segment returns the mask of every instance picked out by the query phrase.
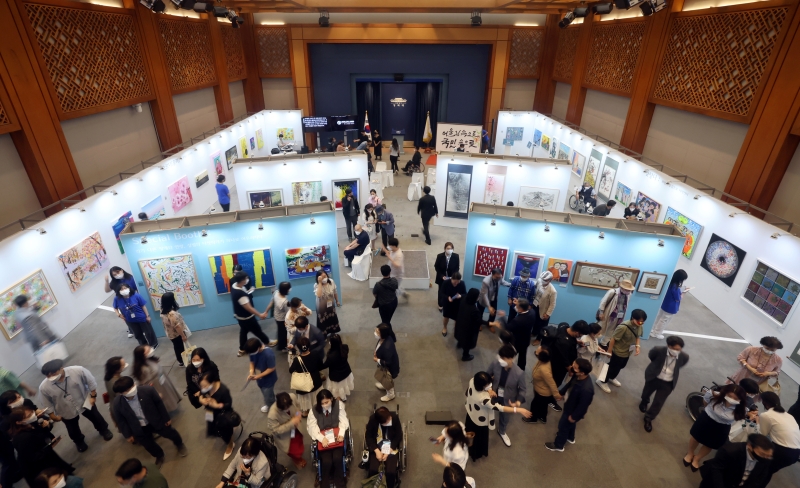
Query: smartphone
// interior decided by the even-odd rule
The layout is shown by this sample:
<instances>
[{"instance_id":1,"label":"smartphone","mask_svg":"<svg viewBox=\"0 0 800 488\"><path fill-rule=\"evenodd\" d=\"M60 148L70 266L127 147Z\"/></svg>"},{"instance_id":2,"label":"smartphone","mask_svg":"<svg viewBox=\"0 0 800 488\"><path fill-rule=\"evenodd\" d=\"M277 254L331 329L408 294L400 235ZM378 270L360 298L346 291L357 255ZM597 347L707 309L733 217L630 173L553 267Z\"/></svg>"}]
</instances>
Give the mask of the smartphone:
<instances>
[{"instance_id":1,"label":"smartphone","mask_svg":"<svg viewBox=\"0 0 800 488\"><path fill-rule=\"evenodd\" d=\"M438 440L436 437L431 436L430 438L429 436L429 441L435 444L439 441Z\"/></svg>"}]
</instances>

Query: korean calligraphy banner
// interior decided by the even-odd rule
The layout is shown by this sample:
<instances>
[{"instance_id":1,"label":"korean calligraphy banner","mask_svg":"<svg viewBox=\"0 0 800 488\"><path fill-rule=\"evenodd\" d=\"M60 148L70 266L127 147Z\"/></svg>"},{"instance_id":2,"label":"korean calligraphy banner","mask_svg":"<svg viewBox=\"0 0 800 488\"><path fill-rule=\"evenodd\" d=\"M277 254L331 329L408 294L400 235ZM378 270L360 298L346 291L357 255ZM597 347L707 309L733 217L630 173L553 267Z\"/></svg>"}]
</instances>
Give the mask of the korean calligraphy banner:
<instances>
[{"instance_id":1,"label":"korean calligraphy banner","mask_svg":"<svg viewBox=\"0 0 800 488\"><path fill-rule=\"evenodd\" d=\"M444 122L438 122L436 129L436 149L439 151L455 151L459 149L460 144L464 144L464 152L475 153L480 153L482 126L478 125L455 124Z\"/></svg>"}]
</instances>

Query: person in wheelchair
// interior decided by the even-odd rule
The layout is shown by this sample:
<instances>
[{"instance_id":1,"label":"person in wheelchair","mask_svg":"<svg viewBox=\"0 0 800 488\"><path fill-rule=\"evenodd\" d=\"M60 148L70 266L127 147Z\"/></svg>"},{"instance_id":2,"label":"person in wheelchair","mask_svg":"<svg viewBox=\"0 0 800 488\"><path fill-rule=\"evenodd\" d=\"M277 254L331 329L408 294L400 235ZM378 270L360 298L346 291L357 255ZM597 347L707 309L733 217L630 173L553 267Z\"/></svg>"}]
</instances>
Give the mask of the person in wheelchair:
<instances>
[{"instance_id":1,"label":"person in wheelchair","mask_svg":"<svg viewBox=\"0 0 800 488\"><path fill-rule=\"evenodd\" d=\"M595 207L597 203L595 198L596 192L590 183L584 180L582 188L578 192L579 201L582 197L584 206L588 203L590 203L592 207Z\"/></svg>"},{"instance_id":2,"label":"person in wheelchair","mask_svg":"<svg viewBox=\"0 0 800 488\"><path fill-rule=\"evenodd\" d=\"M316 403L307 419L307 431L313 442L317 442L317 449L311 449L319 458L320 468L320 487L329 488L331 484L331 471L333 471L333 483L336 488L344 488L346 484L344 478L343 459L345 434L349 428L349 422L345 410L340 402L335 400L332 393L326 389L321 389L316 396ZM332 444L340 444L339 447L328 447ZM338 428L338 433L333 430Z\"/></svg>"},{"instance_id":3,"label":"person in wheelchair","mask_svg":"<svg viewBox=\"0 0 800 488\"><path fill-rule=\"evenodd\" d=\"M261 452L258 440L252 437L248 437L243 443L240 449L223 474L221 481L216 488L235 487L240 488L260 488L265 480L271 477L269 462L265 454Z\"/></svg>"},{"instance_id":4,"label":"person in wheelchair","mask_svg":"<svg viewBox=\"0 0 800 488\"><path fill-rule=\"evenodd\" d=\"M387 488L395 488L397 480L398 462L403 435L401 423L397 414L389 411L387 407L379 407L370 418L366 427L366 441L369 457L368 478L377 475L380 470L380 463L384 462L387 484Z\"/></svg>"},{"instance_id":5,"label":"person in wheelchair","mask_svg":"<svg viewBox=\"0 0 800 488\"><path fill-rule=\"evenodd\" d=\"M407 176L411 176L412 173L420 171L422 157L418 146L416 146L414 154L411 160L407 162L403 170L403 171Z\"/></svg>"}]
</instances>

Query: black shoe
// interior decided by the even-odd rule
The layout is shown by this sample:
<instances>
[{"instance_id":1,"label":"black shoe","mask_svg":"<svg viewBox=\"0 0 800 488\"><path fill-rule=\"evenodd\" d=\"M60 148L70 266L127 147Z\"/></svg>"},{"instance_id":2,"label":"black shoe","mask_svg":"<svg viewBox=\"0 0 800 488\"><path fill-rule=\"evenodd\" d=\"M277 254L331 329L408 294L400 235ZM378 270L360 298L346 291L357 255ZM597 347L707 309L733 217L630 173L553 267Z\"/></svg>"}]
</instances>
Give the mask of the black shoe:
<instances>
[{"instance_id":1,"label":"black shoe","mask_svg":"<svg viewBox=\"0 0 800 488\"><path fill-rule=\"evenodd\" d=\"M539 423L539 420L532 417L531 418L527 418L523 417L522 420L524 422L530 424L535 424Z\"/></svg>"},{"instance_id":2,"label":"black shoe","mask_svg":"<svg viewBox=\"0 0 800 488\"><path fill-rule=\"evenodd\" d=\"M649 405L643 402L639 404L639 410L643 413L645 413L647 410L647 406Z\"/></svg>"},{"instance_id":3,"label":"black shoe","mask_svg":"<svg viewBox=\"0 0 800 488\"><path fill-rule=\"evenodd\" d=\"M474 359L474 355L470 355L472 354L466 356L462 356L461 360L465 362L470 361L471 361Z\"/></svg>"},{"instance_id":4,"label":"black shoe","mask_svg":"<svg viewBox=\"0 0 800 488\"><path fill-rule=\"evenodd\" d=\"M79 443L76 443L76 447L78 452L81 453L86 452L84 451L88 450L88 445L84 442L83 441Z\"/></svg>"},{"instance_id":5,"label":"black shoe","mask_svg":"<svg viewBox=\"0 0 800 488\"><path fill-rule=\"evenodd\" d=\"M548 450L552 451L563 452L565 448L561 447L557 447L554 443L550 442L546 443L545 442L545 446Z\"/></svg>"},{"instance_id":6,"label":"black shoe","mask_svg":"<svg viewBox=\"0 0 800 488\"><path fill-rule=\"evenodd\" d=\"M574 437L573 439L567 439L567 443L568 442L571 444L575 444L576 441Z\"/></svg>"},{"instance_id":7,"label":"black shoe","mask_svg":"<svg viewBox=\"0 0 800 488\"><path fill-rule=\"evenodd\" d=\"M113 433L108 429L107 429L101 433L102 436L105 441L110 441L113 437Z\"/></svg>"},{"instance_id":8,"label":"black shoe","mask_svg":"<svg viewBox=\"0 0 800 488\"><path fill-rule=\"evenodd\" d=\"M155 463L159 468L163 465L164 461L164 457L162 456L157 458L156 457Z\"/></svg>"},{"instance_id":9,"label":"black shoe","mask_svg":"<svg viewBox=\"0 0 800 488\"><path fill-rule=\"evenodd\" d=\"M644 428L647 433L652 432L652 424L650 420L648 419L644 419Z\"/></svg>"},{"instance_id":10,"label":"black shoe","mask_svg":"<svg viewBox=\"0 0 800 488\"><path fill-rule=\"evenodd\" d=\"M424 242L428 245L430 245L433 243L429 240L428 240Z\"/></svg>"},{"instance_id":11,"label":"black shoe","mask_svg":"<svg viewBox=\"0 0 800 488\"><path fill-rule=\"evenodd\" d=\"M557 412L562 412L563 410L563 408L556 403L550 403L549 406L551 409Z\"/></svg>"},{"instance_id":12,"label":"black shoe","mask_svg":"<svg viewBox=\"0 0 800 488\"><path fill-rule=\"evenodd\" d=\"M386 256L386 253L382 251L380 253L381 256Z\"/></svg>"}]
</instances>

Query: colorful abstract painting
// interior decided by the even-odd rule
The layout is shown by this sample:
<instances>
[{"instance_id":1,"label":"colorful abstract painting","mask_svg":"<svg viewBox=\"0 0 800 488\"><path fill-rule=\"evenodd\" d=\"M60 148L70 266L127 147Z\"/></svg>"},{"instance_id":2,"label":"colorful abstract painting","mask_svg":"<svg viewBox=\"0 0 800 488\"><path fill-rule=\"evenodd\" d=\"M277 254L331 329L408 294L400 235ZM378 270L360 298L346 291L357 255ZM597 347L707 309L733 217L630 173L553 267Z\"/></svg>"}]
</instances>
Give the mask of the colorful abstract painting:
<instances>
[{"instance_id":1,"label":"colorful abstract painting","mask_svg":"<svg viewBox=\"0 0 800 488\"><path fill-rule=\"evenodd\" d=\"M291 185L293 200L294 205L317 202L319 202L322 195L322 181L310 181L306 182L292 182Z\"/></svg>"},{"instance_id":2,"label":"colorful abstract painting","mask_svg":"<svg viewBox=\"0 0 800 488\"><path fill-rule=\"evenodd\" d=\"M228 170L232 169L233 164L238 157L237 148L234 146L230 148L225 152L226 161Z\"/></svg>"},{"instance_id":3,"label":"colorful abstract painting","mask_svg":"<svg viewBox=\"0 0 800 488\"><path fill-rule=\"evenodd\" d=\"M653 223L657 222L660 211L662 207L660 203L649 197L641 192L638 192L635 203L637 208L638 208L643 216L644 221Z\"/></svg>"},{"instance_id":4,"label":"colorful abstract painting","mask_svg":"<svg viewBox=\"0 0 800 488\"><path fill-rule=\"evenodd\" d=\"M27 296L29 305L41 316L57 305L57 301L42 270L38 270L5 290L0 295L0 320L5 337L10 340L22 331L14 319L16 307L13 301L16 296L23 295Z\"/></svg>"},{"instance_id":5,"label":"colorful abstract painting","mask_svg":"<svg viewBox=\"0 0 800 488\"><path fill-rule=\"evenodd\" d=\"M797 298L800 293L800 283L759 260L757 260L756 268L750 281L744 291L743 299L754 306L769 318L778 323L781 327L785 325L796 304Z\"/></svg>"},{"instance_id":6,"label":"colorful abstract painting","mask_svg":"<svg viewBox=\"0 0 800 488\"><path fill-rule=\"evenodd\" d=\"M179 180L168 186L168 191L173 212L176 213L189 204L193 199L189 182L187 176L183 176Z\"/></svg>"},{"instance_id":7,"label":"colorful abstract painting","mask_svg":"<svg viewBox=\"0 0 800 488\"><path fill-rule=\"evenodd\" d=\"M746 256L746 252L716 234L712 234L711 238L701 261L701 266L728 286L732 286Z\"/></svg>"},{"instance_id":8,"label":"colorful abstract painting","mask_svg":"<svg viewBox=\"0 0 800 488\"><path fill-rule=\"evenodd\" d=\"M627 207L631 200L632 192L631 188L628 187L619 181L617 184L617 188L614 195L614 199Z\"/></svg>"},{"instance_id":9,"label":"colorful abstract painting","mask_svg":"<svg viewBox=\"0 0 800 488\"><path fill-rule=\"evenodd\" d=\"M500 268L505 274L506 265L508 254L508 249L502 247L490 246L478 244L476 248L474 269L473 273L478 276L490 276L492 268Z\"/></svg>"},{"instance_id":10,"label":"colorful abstract painting","mask_svg":"<svg viewBox=\"0 0 800 488\"><path fill-rule=\"evenodd\" d=\"M242 159L245 159L250 157L250 153L247 144L246 138L243 137L239 139L239 150Z\"/></svg>"},{"instance_id":11,"label":"colorful abstract painting","mask_svg":"<svg viewBox=\"0 0 800 488\"><path fill-rule=\"evenodd\" d=\"M539 146L541 145L542 141L542 133L540 130L536 129L534 132L533 143L534 145Z\"/></svg>"},{"instance_id":12,"label":"colorful abstract painting","mask_svg":"<svg viewBox=\"0 0 800 488\"><path fill-rule=\"evenodd\" d=\"M286 142L290 142L295 140L294 129L292 128L278 128L276 131L276 137L281 138Z\"/></svg>"},{"instance_id":13,"label":"colorful abstract painting","mask_svg":"<svg viewBox=\"0 0 800 488\"><path fill-rule=\"evenodd\" d=\"M254 151L256 147L255 143L255 139L256 138L252 137L250 139L250 146L251 152L253 149Z\"/></svg>"},{"instance_id":14,"label":"colorful abstract painting","mask_svg":"<svg viewBox=\"0 0 800 488\"><path fill-rule=\"evenodd\" d=\"M573 268L573 261L559 258L549 258L547 262L547 270L551 272L553 276L553 283L561 283L565 284L569 283L570 276Z\"/></svg>"},{"instance_id":15,"label":"colorful abstract painting","mask_svg":"<svg viewBox=\"0 0 800 488\"><path fill-rule=\"evenodd\" d=\"M584 170L586 160L585 156L584 156L576 151L574 151L572 155L572 172L580 178L582 177Z\"/></svg>"},{"instance_id":16,"label":"colorful abstract painting","mask_svg":"<svg viewBox=\"0 0 800 488\"><path fill-rule=\"evenodd\" d=\"M602 159L602 154L598 151L593 149L590 154L590 155L584 176L583 182L588 182L591 186L596 187L597 181Z\"/></svg>"},{"instance_id":17,"label":"colorful abstract painting","mask_svg":"<svg viewBox=\"0 0 800 488\"><path fill-rule=\"evenodd\" d=\"M116 220L112 222L112 228L121 254L125 254L122 242L119 236L129 222L134 222L134 219L130 210Z\"/></svg>"},{"instance_id":18,"label":"colorful abstract painting","mask_svg":"<svg viewBox=\"0 0 800 488\"><path fill-rule=\"evenodd\" d=\"M549 151L550 149L550 137L546 135L542 134L541 139L541 146L545 151Z\"/></svg>"},{"instance_id":19,"label":"colorful abstract painting","mask_svg":"<svg viewBox=\"0 0 800 488\"><path fill-rule=\"evenodd\" d=\"M331 251L329 245L320 245L289 249L285 250L286 263L289 279L297 279L315 276L317 271L324 270L330 277L331 271Z\"/></svg>"},{"instance_id":20,"label":"colorful abstract painting","mask_svg":"<svg viewBox=\"0 0 800 488\"><path fill-rule=\"evenodd\" d=\"M524 127L508 127L506 130L506 138L512 141L521 141L523 138Z\"/></svg>"},{"instance_id":21,"label":"colorful abstract painting","mask_svg":"<svg viewBox=\"0 0 800 488\"><path fill-rule=\"evenodd\" d=\"M689 260L693 254L703 228L704 227L671 207L668 207L665 216L664 223L674 225L685 238L685 242L681 254Z\"/></svg>"},{"instance_id":22,"label":"colorful abstract painting","mask_svg":"<svg viewBox=\"0 0 800 488\"><path fill-rule=\"evenodd\" d=\"M211 155L212 165L213 165L215 174L219 175L223 174L224 169L223 168L221 152L217 151Z\"/></svg>"},{"instance_id":23,"label":"colorful abstract painting","mask_svg":"<svg viewBox=\"0 0 800 488\"><path fill-rule=\"evenodd\" d=\"M256 129L256 138L258 150L264 147L264 143L262 129L258 129L257 131Z\"/></svg>"},{"instance_id":24,"label":"colorful abstract painting","mask_svg":"<svg viewBox=\"0 0 800 488\"><path fill-rule=\"evenodd\" d=\"M557 159L569 160L569 156L571 151L571 148L567 145L562 142L559 145Z\"/></svg>"},{"instance_id":25,"label":"colorful abstract painting","mask_svg":"<svg viewBox=\"0 0 800 488\"><path fill-rule=\"evenodd\" d=\"M237 265L241 265L243 271L247 273L250 278L249 285L259 289L275 286L275 280L271 252L269 248L265 249L212 256L209 256L209 263L216 289L217 295L230 293L230 280L235 272L233 268Z\"/></svg>"},{"instance_id":26,"label":"colorful abstract painting","mask_svg":"<svg viewBox=\"0 0 800 488\"><path fill-rule=\"evenodd\" d=\"M110 262L107 251L103 244L99 232L95 232L57 257L62 273L67 281L71 291L75 292L86 283L109 267Z\"/></svg>"},{"instance_id":27,"label":"colorful abstract painting","mask_svg":"<svg viewBox=\"0 0 800 488\"><path fill-rule=\"evenodd\" d=\"M349 179L345 180L332 180L332 194L336 209L342 209L342 200L345 196L346 192L348 189L352 190L354 198L358 201L360 194L360 179Z\"/></svg>"},{"instance_id":28,"label":"colorful abstract painting","mask_svg":"<svg viewBox=\"0 0 800 488\"><path fill-rule=\"evenodd\" d=\"M192 255L180 255L169 257L140 260L139 265L146 287L147 292L150 296L153 308L158 311L161 307L161 298L165 292L173 292L178 305L182 307L200 305L204 303Z\"/></svg>"},{"instance_id":29,"label":"colorful abstract painting","mask_svg":"<svg viewBox=\"0 0 800 488\"><path fill-rule=\"evenodd\" d=\"M250 203L250 208L253 209L283 206L283 197L281 189L274 189L276 190L253 191L247 193L248 199Z\"/></svg>"},{"instance_id":30,"label":"colorful abstract painting","mask_svg":"<svg viewBox=\"0 0 800 488\"><path fill-rule=\"evenodd\" d=\"M487 169L487 176L484 194L484 203L498 205L502 205L503 203L504 186L507 172L507 166L489 165Z\"/></svg>"},{"instance_id":31,"label":"colorful abstract painting","mask_svg":"<svg viewBox=\"0 0 800 488\"><path fill-rule=\"evenodd\" d=\"M515 251L513 255L509 272L509 279L519 276L524 268L530 272L531 279L537 279L541 273L545 256L544 255L524 252L519 251Z\"/></svg>"}]
</instances>

